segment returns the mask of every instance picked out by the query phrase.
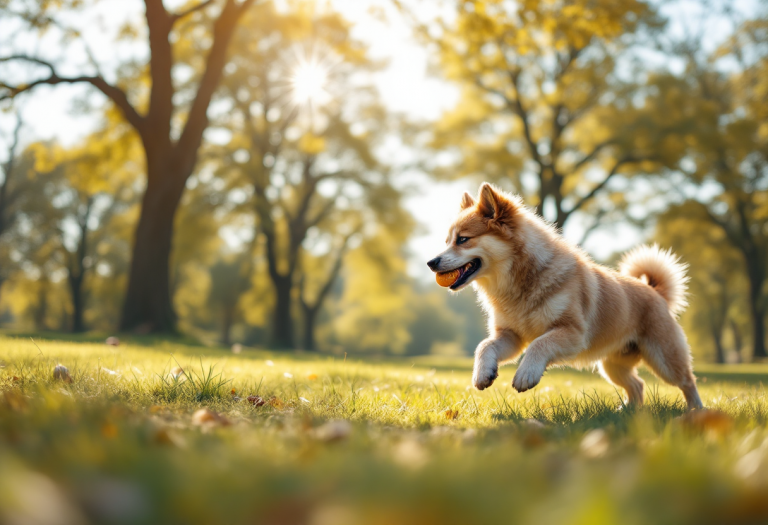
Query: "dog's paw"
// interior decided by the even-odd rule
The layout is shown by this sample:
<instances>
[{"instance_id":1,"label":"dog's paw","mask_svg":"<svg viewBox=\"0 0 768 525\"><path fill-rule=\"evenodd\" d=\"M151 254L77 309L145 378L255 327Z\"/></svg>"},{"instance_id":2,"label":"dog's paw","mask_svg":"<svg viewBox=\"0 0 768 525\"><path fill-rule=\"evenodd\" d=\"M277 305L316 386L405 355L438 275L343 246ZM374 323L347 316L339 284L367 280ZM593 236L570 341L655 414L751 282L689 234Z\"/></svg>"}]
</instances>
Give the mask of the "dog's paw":
<instances>
[{"instance_id":1,"label":"dog's paw","mask_svg":"<svg viewBox=\"0 0 768 525\"><path fill-rule=\"evenodd\" d=\"M527 365L525 358L514 375L512 385L514 389L521 393L533 388L539 383L545 371L545 367L537 364L533 364Z\"/></svg>"},{"instance_id":2,"label":"dog's paw","mask_svg":"<svg viewBox=\"0 0 768 525\"><path fill-rule=\"evenodd\" d=\"M473 376L473 385L479 390L483 390L491 386L498 377L498 365L493 367L484 367L479 370L476 370Z\"/></svg>"}]
</instances>

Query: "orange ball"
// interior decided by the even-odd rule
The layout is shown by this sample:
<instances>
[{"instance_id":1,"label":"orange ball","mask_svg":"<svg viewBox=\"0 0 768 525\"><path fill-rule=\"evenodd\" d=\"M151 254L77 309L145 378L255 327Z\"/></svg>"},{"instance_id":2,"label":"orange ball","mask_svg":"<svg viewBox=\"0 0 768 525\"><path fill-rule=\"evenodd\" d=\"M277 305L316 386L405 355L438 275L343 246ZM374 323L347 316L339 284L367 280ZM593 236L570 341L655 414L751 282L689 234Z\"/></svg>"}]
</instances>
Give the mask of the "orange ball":
<instances>
[{"instance_id":1,"label":"orange ball","mask_svg":"<svg viewBox=\"0 0 768 525\"><path fill-rule=\"evenodd\" d=\"M447 272L441 272L436 274L436 280L437 284L443 287L449 287L455 283L458 279L460 275L459 269Z\"/></svg>"}]
</instances>

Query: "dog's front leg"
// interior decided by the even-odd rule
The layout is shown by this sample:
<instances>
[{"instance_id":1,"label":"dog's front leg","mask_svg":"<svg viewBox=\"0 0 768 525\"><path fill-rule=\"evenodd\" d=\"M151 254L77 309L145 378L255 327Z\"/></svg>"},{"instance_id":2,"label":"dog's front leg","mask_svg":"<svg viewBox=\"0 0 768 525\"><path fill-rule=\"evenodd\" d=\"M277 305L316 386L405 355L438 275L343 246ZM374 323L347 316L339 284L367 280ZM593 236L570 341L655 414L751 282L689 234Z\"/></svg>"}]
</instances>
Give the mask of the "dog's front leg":
<instances>
[{"instance_id":1,"label":"dog's front leg","mask_svg":"<svg viewBox=\"0 0 768 525\"><path fill-rule=\"evenodd\" d=\"M583 349L583 332L572 326L565 326L552 329L536 339L529 345L514 377L512 385L518 392L524 392L536 386L540 381L548 365L553 362L571 357Z\"/></svg>"},{"instance_id":2,"label":"dog's front leg","mask_svg":"<svg viewBox=\"0 0 768 525\"><path fill-rule=\"evenodd\" d=\"M513 359L522 351L522 345L518 336L510 330L496 330L491 335L480 343L476 348L473 375L473 385L481 391L490 386L498 376L498 365Z\"/></svg>"}]
</instances>

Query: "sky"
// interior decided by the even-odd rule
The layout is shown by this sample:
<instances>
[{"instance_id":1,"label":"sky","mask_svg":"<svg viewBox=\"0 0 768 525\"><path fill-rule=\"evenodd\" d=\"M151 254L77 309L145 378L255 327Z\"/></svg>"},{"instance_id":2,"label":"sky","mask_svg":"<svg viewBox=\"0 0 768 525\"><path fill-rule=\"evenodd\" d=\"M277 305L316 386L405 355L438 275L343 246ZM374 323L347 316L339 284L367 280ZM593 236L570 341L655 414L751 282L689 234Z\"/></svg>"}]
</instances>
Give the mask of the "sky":
<instances>
[{"instance_id":1,"label":"sky","mask_svg":"<svg viewBox=\"0 0 768 525\"><path fill-rule=\"evenodd\" d=\"M387 60L387 66L375 75L374 81L384 103L390 110L423 120L434 120L456 103L459 93L456 86L429 74L429 53L415 39L410 27L394 8L390 0L330 0L331 5L353 23L353 36L369 44L372 58ZM426 277L429 273L424 262L443 249L445 234L458 209L459 198L464 191L476 192L476 182L463 181L436 183L425 174L409 172L408 183L415 188L406 201L407 207L420 224L419 229L409 242L409 270L412 275ZM61 85L54 87L42 87L18 101L25 123L23 141L55 139L66 145L74 143L94 128L97 120L74 102L79 99L100 100L101 95L86 87ZM97 62L109 65L116 56L120 58L144 52L141 48L114 47L106 36L126 17L142 17L143 3L139 0L102 0L100 9L91 12L86 35ZM641 232L624 224L613 224L601 229L591 236L584 247L598 259L604 258L617 251L628 249L642 240ZM693 2L684 1L662 2L662 9L671 19L670 32L681 32L690 20ZM25 46L53 58L57 52L52 43L30 39ZM9 114L0 113L0 149L7 140L14 123ZM421 1L414 4L418 15L429 16L437 12L437 3ZM710 27L711 43L715 43L729 31L715 20ZM575 240L580 239L584 226L575 220L565 232L566 237ZM735 0L742 10L754 10L759 0ZM406 148L396 148L392 153L397 160L407 162L409 153ZM66 58L74 62L85 60L85 54L81 48ZM0 33L9 29L8 20L0 22ZM165 0L168 6L178 5L178 0ZM8 52L0 44L0 53Z\"/></svg>"}]
</instances>

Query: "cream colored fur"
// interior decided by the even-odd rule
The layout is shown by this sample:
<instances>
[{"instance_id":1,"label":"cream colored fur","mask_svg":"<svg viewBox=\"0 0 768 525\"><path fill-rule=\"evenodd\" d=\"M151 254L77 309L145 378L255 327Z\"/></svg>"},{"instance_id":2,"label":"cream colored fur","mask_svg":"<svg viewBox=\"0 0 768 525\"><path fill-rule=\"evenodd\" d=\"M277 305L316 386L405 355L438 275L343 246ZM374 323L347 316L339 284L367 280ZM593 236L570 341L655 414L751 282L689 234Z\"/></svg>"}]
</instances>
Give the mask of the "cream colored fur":
<instances>
[{"instance_id":1,"label":"cream colored fur","mask_svg":"<svg viewBox=\"0 0 768 525\"><path fill-rule=\"evenodd\" d=\"M498 375L498 366L514 359L525 352L511 384L520 392L536 387L548 366L559 364L582 366L597 364L605 378L626 390L629 403L642 404L644 384L635 371L642 360L663 380L680 388L690 409L702 407L696 386L688 343L675 317L685 308L686 268L671 252L648 246L638 248L626 254L619 272L597 264L576 246L567 242L547 223L523 205L520 199L483 183L476 201L467 194L463 195L461 212L449 231L446 250L429 264L436 271L450 271L478 258L482 266L458 289L473 285L488 316L489 337L480 343L476 351L473 384L481 390L490 386ZM463 244L456 243L459 237L468 238Z\"/></svg>"}]
</instances>

